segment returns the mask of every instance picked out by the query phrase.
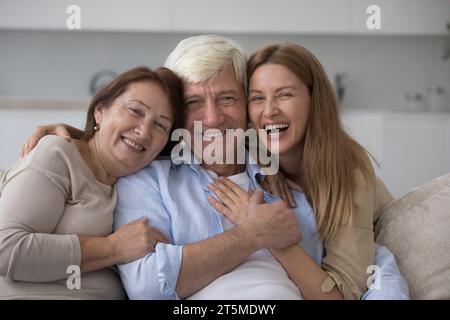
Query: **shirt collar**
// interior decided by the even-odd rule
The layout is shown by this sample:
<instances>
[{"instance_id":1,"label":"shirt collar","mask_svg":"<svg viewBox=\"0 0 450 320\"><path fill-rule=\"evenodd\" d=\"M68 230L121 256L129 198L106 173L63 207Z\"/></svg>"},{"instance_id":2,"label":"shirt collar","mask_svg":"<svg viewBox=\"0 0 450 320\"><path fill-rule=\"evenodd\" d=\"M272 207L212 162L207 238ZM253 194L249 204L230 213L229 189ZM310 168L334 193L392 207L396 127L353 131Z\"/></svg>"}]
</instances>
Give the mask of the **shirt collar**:
<instances>
[{"instance_id":1,"label":"shirt collar","mask_svg":"<svg viewBox=\"0 0 450 320\"><path fill-rule=\"evenodd\" d=\"M254 158L246 148L245 152L246 166L246 171L254 185L257 186L263 182L266 176L264 169L259 166ZM189 166L192 170L198 174L205 173L200 176L204 176L204 174L210 177L210 175L205 168L202 167L200 161L196 155L192 151L188 156L184 157L180 157L170 160L175 160L176 162L172 161L171 165L174 169L182 165L185 166ZM181 140L179 148L183 148L187 147L184 141ZM212 176L211 179L212 182Z\"/></svg>"}]
</instances>

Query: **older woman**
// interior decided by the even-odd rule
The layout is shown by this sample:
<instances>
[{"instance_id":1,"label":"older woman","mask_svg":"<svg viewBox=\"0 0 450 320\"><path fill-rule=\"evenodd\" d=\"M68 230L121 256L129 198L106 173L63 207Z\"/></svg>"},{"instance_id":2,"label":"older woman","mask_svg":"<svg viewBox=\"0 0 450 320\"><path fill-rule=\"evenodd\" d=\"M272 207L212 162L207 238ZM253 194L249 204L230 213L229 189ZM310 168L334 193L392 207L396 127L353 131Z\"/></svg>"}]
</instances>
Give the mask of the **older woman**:
<instances>
[{"instance_id":1,"label":"older woman","mask_svg":"<svg viewBox=\"0 0 450 320\"><path fill-rule=\"evenodd\" d=\"M178 126L183 116L182 87L179 78L167 68L160 68L153 71L143 66L121 74L96 94L89 107L85 131L79 140L73 139L71 143L57 136L45 136L33 151L19 161L2 176L0 183L0 299L43 298L120 299L126 297L119 278L112 266L134 260L153 250L156 243L167 241L158 230L147 225L144 219L125 225L112 234L113 211L116 203L116 191L114 185L118 178L135 172L144 167L158 155L166 144L173 128ZM77 269L82 272L78 287L66 279L76 273Z\"/></svg>"}]
</instances>

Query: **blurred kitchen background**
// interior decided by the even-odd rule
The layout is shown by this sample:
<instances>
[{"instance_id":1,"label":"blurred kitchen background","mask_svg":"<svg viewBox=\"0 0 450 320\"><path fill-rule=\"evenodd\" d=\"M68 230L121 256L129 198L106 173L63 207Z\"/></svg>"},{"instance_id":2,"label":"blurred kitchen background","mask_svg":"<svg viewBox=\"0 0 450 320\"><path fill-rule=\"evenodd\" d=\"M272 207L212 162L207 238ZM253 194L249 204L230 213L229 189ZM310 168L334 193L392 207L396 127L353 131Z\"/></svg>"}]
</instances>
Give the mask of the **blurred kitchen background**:
<instances>
[{"instance_id":1,"label":"blurred kitchen background","mask_svg":"<svg viewBox=\"0 0 450 320\"><path fill-rule=\"evenodd\" d=\"M189 36L208 33L222 34L239 41L248 53L268 43L290 41L302 44L316 55L324 66L341 100L343 122L351 134L363 144L376 158L380 166L377 171L394 195L398 197L414 187L450 171L450 0L270 0L229 0L225 1L205 0L70 0L0 0L0 168L5 169L14 163L21 147L37 125L64 122L80 128L84 127L85 114L92 92L112 76L136 65L161 66L168 54L180 40ZM365 12L371 4L380 7L381 29L369 30L366 22L374 12ZM70 5L77 5L80 10L81 30L69 30L66 23L74 11L66 11Z\"/></svg>"}]
</instances>

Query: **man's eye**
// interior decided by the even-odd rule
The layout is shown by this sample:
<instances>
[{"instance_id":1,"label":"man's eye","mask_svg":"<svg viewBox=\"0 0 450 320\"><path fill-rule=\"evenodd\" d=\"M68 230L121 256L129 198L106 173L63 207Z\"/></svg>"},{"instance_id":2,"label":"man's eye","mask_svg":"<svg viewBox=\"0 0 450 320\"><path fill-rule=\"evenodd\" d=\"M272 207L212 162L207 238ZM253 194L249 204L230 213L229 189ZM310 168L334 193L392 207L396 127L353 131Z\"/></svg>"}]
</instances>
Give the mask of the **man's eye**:
<instances>
[{"instance_id":1,"label":"man's eye","mask_svg":"<svg viewBox=\"0 0 450 320\"><path fill-rule=\"evenodd\" d=\"M196 109L200 107L201 105L201 101L199 100L190 100L185 103L185 105L186 107L192 109Z\"/></svg>"},{"instance_id":2,"label":"man's eye","mask_svg":"<svg viewBox=\"0 0 450 320\"><path fill-rule=\"evenodd\" d=\"M223 96L218 99L218 102L225 105L229 105L235 103L237 100L238 99L232 96Z\"/></svg>"}]
</instances>

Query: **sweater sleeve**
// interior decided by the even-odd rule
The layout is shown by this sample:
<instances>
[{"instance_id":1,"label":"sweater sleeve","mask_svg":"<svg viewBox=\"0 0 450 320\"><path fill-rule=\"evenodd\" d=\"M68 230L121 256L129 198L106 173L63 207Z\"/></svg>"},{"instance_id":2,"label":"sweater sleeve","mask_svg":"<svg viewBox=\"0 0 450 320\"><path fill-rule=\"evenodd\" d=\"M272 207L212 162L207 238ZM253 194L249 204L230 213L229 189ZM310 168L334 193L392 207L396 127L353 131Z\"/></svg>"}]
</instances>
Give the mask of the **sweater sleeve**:
<instances>
[{"instance_id":1,"label":"sweater sleeve","mask_svg":"<svg viewBox=\"0 0 450 320\"><path fill-rule=\"evenodd\" d=\"M77 235L52 234L64 213L67 191L62 186L55 182L54 176L48 175L41 170L32 167L28 167L12 175L3 185L0 197L0 275L12 280L35 282L43 282L54 281L66 278L70 275L66 273L68 265L80 265L81 255L79 240Z\"/></svg>"},{"instance_id":2,"label":"sweater sleeve","mask_svg":"<svg viewBox=\"0 0 450 320\"><path fill-rule=\"evenodd\" d=\"M353 217L351 222L345 225L339 226L332 235L327 238L324 243L326 254L322 262L322 266L329 276L324 282L321 289L326 292L329 291L336 285L343 295L345 299L360 299L367 289L367 279L369 278L368 267L375 263L375 248L373 226L373 222L383 204L384 204L392 198L382 182L378 178L374 186L365 182L365 180L360 172L356 172L356 178L357 186L354 192L353 203Z\"/></svg>"}]
</instances>

